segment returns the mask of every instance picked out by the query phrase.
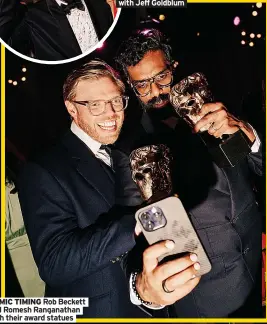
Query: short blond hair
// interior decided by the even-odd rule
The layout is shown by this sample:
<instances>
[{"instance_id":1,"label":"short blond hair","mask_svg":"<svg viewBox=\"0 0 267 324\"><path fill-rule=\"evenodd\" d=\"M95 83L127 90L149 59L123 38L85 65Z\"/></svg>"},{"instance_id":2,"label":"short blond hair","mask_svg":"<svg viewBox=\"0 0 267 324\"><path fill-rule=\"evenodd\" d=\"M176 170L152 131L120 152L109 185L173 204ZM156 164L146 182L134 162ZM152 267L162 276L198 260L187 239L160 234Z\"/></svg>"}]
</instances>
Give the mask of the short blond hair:
<instances>
[{"instance_id":1,"label":"short blond hair","mask_svg":"<svg viewBox=\"0 0 267 324\"><path fill-rule=\"evenodd\" d=\"M63 88L63 97L64 101L71 101L75 96L75 91L78 83L83 80L97 80L103 77L108 77L117 85L122 95L125 91L125 86L120 77L118 73L110 66L105 62L99 59L95 59L90 61L79 68L72 71L67 77L64 83Z\"/></svg>"}]
</instances>

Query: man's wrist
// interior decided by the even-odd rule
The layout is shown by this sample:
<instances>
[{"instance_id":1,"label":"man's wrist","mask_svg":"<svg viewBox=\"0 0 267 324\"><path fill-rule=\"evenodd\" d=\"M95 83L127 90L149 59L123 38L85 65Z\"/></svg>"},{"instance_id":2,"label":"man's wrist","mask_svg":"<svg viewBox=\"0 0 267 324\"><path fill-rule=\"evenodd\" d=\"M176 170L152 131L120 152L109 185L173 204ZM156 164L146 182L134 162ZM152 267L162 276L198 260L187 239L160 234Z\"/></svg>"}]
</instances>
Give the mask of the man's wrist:
<instances>
[{"instance_id":1,"label":"man's wrist","mask_svg":"<svg viewBox=\"0 0 267 324\"><path fill-rule=\"evenodd\" d=\"M140 295L138 290L137 289L138 283L140 283L141 278L141 274L137 272L133 272L132 277L132 287L134 292L138 299L141 303L142 304L146 306L151 306L152 304L152 302L146 301L144 298L143 300L143 296Z\"/></svg>"},{"instance_id":2,"label":"man's wrist","mask_svg":"<svg viewBox=\"0 0 267 324\"><path fill-rule=\"evenodd\" d=\"M145 306L150 309L154 309L155 310L164 308L165 306L155 304L151 302L148 302L142 299L138 292L136 288L137 280L137 276L140 281L141 277L141 274L137 272L133 272L130 277L130 299L133 304L136 305L140 306L141 305Z\"/></svg>"}]
</instances>

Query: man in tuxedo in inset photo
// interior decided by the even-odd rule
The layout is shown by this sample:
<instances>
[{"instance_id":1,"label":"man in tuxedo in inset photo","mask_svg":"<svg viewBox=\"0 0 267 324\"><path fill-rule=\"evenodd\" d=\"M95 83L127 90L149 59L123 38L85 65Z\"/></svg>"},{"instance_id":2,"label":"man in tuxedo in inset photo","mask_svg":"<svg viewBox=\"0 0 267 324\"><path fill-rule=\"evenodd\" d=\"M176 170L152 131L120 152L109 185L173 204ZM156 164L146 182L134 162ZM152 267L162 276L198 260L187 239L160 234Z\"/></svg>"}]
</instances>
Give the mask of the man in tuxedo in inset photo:
<instances>
[{"instance_id":1,"label":"man in tuxedo in inset photo","mask_svg":"<svg viewBox=\"0 0 267 324\"><path fill-rule=\"evenodd\" d=\"M0 0L0 38L9 45L23 54L33 57L37 59L52 61L57 60L62 60L74 57L86 52L100 41L105 35L112 24L113 20L114 8L111 3L104 0L21 0ZM22 46L27 42L27 48Z\"/></svg>"}]
</instances>

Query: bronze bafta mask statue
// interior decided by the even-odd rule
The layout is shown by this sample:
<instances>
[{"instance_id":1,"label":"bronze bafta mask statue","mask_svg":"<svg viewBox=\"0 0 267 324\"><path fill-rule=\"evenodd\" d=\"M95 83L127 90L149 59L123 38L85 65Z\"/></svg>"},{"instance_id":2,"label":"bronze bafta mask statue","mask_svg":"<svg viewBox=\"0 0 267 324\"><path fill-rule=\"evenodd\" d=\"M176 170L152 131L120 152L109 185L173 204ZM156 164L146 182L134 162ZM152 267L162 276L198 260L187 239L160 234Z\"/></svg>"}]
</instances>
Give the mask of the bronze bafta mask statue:
<instances>
[{"instance_id":1,"label":"bronze bafta mask statue","mask_svg":"<svg viewBox=\"0 0 267 324\"><path fill-rule=\"evenodd\" d=\"M178 115L184 119L193 127L200 119L198 115L204 103L210 102L213 100L212 95L208 87L208 83L205 77L202 73L195 73L182 80L177 84L172 87L170 94L170 101ZM206 130L211 126L209 125L200 131L204 131Z\"/></svg>"},{"instance_id":2,"label":"bronze bafta mask statue","mask_svg":"<svg viewBox=\"0 0 267 324\"><path fill-rule=\"evenodd\" d=\"M211 91L209 89L208 83L205 76L201 73L195 73L182 80L177 84L172 87L169 97L171 103L178 115L182 118L192 127L202 118L198 115L204 104L214 101ZM200 132L199 136L208 148L211 155L215 163L220 167L233 167L241 160L245 158L250 152L251 143L249 143L247 138L241 130L231 135L224 135L222 138L218 139L210 135L207 131L213 123L210 123L200 129Z\"/></svg>"},{"instance_id":3,"label":"bronze bafta mask statue","mask_svg":"<svg viewBox=\"0 0 267 324\"><path fill-rule=\"evenodd\" d=\"M132 172L132 177L135 182L139 188L142 196L145 201L148 201L152 196L154 197L159 196L164 194L166 196L172 193L171 173L170 171L171 167L170 164L172 159L169 148L162 144L159 145L151 145L139 148L133 151L130 156L130 164Z\"/></svg>"}]
</instances>

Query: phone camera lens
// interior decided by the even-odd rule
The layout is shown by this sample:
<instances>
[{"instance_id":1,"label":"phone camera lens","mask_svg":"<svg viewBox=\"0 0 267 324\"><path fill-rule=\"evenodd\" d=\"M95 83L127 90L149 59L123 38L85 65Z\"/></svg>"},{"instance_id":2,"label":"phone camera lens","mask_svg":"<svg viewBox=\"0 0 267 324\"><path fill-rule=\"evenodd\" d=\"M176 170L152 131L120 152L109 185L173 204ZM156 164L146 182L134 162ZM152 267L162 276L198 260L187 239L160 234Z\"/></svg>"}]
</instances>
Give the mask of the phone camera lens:
<instances>
[{"instance_id":1,"label":"phone camera lens","mask_svg":"<svg viewBox=\"0 0 267 324\"><path fill-rule=\"evenodd\" d=\"M146 220L148 219L148 217L147 213L143 213L142 216L143 219Z\"/></svg>"}]
</instances>

